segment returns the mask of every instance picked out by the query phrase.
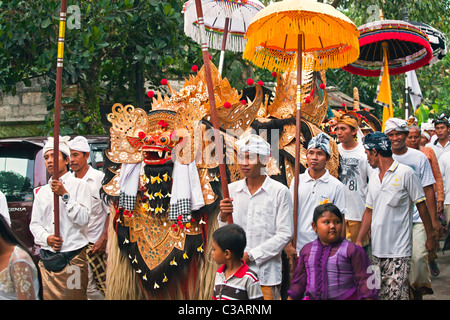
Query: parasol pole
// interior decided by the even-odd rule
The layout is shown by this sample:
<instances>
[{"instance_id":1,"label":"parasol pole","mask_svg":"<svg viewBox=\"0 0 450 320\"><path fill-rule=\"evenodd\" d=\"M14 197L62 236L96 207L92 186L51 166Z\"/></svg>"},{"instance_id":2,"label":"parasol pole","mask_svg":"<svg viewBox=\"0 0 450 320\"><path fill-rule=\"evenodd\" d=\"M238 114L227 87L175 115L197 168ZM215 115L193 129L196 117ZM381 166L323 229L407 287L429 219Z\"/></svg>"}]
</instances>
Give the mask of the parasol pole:
<instances>
[{"instance_id":1,"label":"parasol pole","mask_svg":"<svg viewBox=\"0 0 450 320\"><path fill-rule=\"evenodd\" d=\"M408 99L409 93L408 83L407 76L407 71L405 74L405 120L408 120L409 116L409 103ZM408 15L408 11L406 6L405 5L404 12L405 10L404 21L409 21Z\"/></svg>"},{"instance_id":2,"label":"parasol pole","mask_svg":"<svg viewBox=\"0 0 450 320\"><path fill-rule=\"evenodd\" d=\"M211 71L210 66L210 61L206 39L206 33L204 23L203 11L202 7L201 0L195 0L200 36L202 54L205 70L205 75L208 93L211 115L211 119L214 131L215 151L219 164L219 169L223 198L229 198L228 182L224 160L222 142L221 135L219 129L219 123L215 100ZM233 219L231 213L227 217L227 223L233 223Z\"/></svg>"},{"instance_id":3,"label":"parasol pole","mask_svg":"<svg viewBox=\"0 0 450 320\"><path fill-rule=\"evenodd\" d=\"M58 180L59 178L59 142L60 116L61 106L62 84L62 80L63 64L65 32L66 19L67 1L65 0L61 0L60 16L59 23L58 48L57 53L57 63L56 86L54 109L54 149L53 162L54 170L52 178ZM59 196L54 193L54 233L58 238L60 235L59 202Z\"/></svg>"},{"instance_id":4,"label":"parasol pole","mask_svg":"<svg viewBox=\"0 0 450 320\"><path fill-rule=\"evenodd\" d=\"M409 100L408 102L409 96L409 90L408 86L407 73L405 73L405 120L408 120L409 116Z\"/></svg>"},{"instance_id":5,"label":"parasol pole","mask_svg":"<svg viewBox=\"0 0 450 320\"><path fill-rule=\"evenodd\" d=\"M300 153L301 145L300 141L301 131L301 95L302 73L302 44L303 38L301 33L298 36L297 65L297 81L296 104L296 132L295 155L294 182L294 186L293 213L294 231L292 243L294 248L296 248L297 237L298 219L298 201L299 203L298 194L299 185L300 165Z\"/></svg>"},{"instance_id":6,"label":"parasol pole","mask_svg":"<svg viewBox=\"0 0 450 320\"><path fill-rule=\"evenodd\" d=\"M228 33L229 23L230 19L227 17L225 20L223 37L222 38L222 42L220 58L219 65L219 72L222 76L223 65L224 63L225 54L226 44Z\"/></svg>"}]
</instances>

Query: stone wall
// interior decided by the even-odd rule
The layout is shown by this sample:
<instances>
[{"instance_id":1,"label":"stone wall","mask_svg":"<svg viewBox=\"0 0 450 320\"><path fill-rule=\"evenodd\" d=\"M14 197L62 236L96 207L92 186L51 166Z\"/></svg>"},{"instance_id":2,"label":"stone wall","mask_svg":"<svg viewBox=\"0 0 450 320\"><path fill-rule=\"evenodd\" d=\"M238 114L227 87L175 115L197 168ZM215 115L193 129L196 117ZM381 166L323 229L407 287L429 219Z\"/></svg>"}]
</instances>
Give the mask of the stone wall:
<instances>
[{"instance_id":1,"label":"stone wall","mask_svg":"<svg viewBox=\"0 0 450 320\"><path fill-rule=\"evenodd\" d=\"M41 92L39 81L33 81L31 86L27 87L21 83L16 85L16 95L1 93L0 91L0 137L11 137L35 135L40 131L38 127L44 123L47 112L46 105L46 95Z\"/></svg>"}]
</instances>

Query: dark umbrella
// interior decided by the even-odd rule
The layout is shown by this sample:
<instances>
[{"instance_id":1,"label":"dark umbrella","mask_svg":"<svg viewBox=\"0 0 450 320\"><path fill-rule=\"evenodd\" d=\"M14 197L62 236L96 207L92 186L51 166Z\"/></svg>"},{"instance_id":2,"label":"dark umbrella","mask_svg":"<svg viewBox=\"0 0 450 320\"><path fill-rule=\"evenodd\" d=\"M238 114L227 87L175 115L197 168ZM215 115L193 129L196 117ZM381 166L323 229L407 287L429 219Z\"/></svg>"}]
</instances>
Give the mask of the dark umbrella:
<instances>
[{"instance_id":1,"label":"dark umbrella","mask_svg":"<svg viewBox=\"0 0 450 320\"><path fill-rule=\"evenodd\" d=\"M383 64L383 52L382 47L383 43L387 43L387 49L389 72L390 75L402 74L408 71L417 69L429 63L432 56L432 49L426 35L416 26L409 22L398 20L380 20L369 23L363 25L358 28L360 32L359 42L360 46L360 54L358 59L344 67L342 69L356 75L376 77L380 75Z\"/></svg>"},{"instance_id":2,"label":"dark umbrella","mask_svg":"<svg viewBox=\"0 0 450 320\"><path fill-rule=\"evenodd\" d=\"M343 67L342 69L356 75L376 77L380 75L380 81L377 90L377 95L375 102L383 106L383 130L384 124L388 118L393 117L393 108L390 84L390 75L395 75L404 73L424 66L429 63L432 57L432 50L427 36L417 27L407 21L395 20L380 20L362 25L358 29L360 32L359 42L360 46L360 56L357 60Z\"/></svg>"},{"instance_id":3,"label":"dark umbrella","mask_svg":"<svg viewBox=\"0 0 450 320\"><path fill-rule=\"evenodd\" d=\"M410 23L418 27L422 32L426 34L428 38L433 52L433 56L429 63L431 65L443 59L447 52L446 38L444 34L436 29L424 23L420 22L410 21Z\"/></svg>"}]
</instances>

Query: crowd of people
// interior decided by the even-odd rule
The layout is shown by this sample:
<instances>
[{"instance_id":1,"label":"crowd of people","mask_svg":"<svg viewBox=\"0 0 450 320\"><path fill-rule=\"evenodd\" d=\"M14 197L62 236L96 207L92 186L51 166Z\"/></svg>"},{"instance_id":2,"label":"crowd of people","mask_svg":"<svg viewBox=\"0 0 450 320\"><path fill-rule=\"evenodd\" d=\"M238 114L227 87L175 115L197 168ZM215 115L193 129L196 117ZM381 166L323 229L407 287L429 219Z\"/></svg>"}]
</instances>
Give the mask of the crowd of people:
<instances>
[{"instance_id":1,"label":"crowd of people","mask_svg":"<svg viewBox=\"0 0 450 320\"><path fill-rule=\"evenodd\" d=\"M54 176L55 161L58 161L58 179L50 178L49 183L34 190L34 198L30 228L36 244L40 247L38 264L36 265L27 250L14 235L5 219L0 217L0 299L90 300L104 299L106 273L106 251L109 208L100 197L100 189L102 185L103 173L92 168L88 163L90 148L86 138L79 136L72 140L68 137L59 137L59 155L54 155L54 137L49 137L43 149L45 166L50 175ZM54 194L59 196L60 233L56 236L54 225ZM76 274L72 282L69 278Z\"/></svg>"},{"instance_id":2,"label":"crowd of people","mask_svg":"<svg viewBox=\"0 0 450 320\"><path fill-rule=\"evenodd\" d=\"M292 220L284 211L291 203L285 197L288 188L270 178L262 171L271 147L257 136L250 136L238 149L245 159L240 164L246 179L230 184L230 198L220 201L221 212L220 221L225 224L227 214L233 214L235 224L243 228L249 240L241 256L232 244L221 240L220 252L235 252L235 261L243 260L242 264L234 263L235 271L244 266L259 276L253 282L259 282L263 299L277 299L280 295L282 259L280 247L284 249L294 266L287 299L365 299L398 300L421 299L424 294L433 294L430 277L439 275L436 252L443 231L449 220L447 203L450 199L447 195L450 185L445 183L445 175L450 157L441 156L448 150L450 125L445 114L433 122L436 134L422 130L416 125L395 117L386 121L383 132L373 132L364 136L358 127L358 120L350 114L343 113L337 116L336 134L341 167L338 179L330 175L326 167L331 155L330 138L322 132L309 142L306 153L307 169L300 175L299 200L296 241L292 242L293 235ZM217 258L227 267L218 270L218 280L215 285L214 299L224 298L222 288L240 274L227 271L228 260ZM257 154L257 161L252 164L246 160L250 154ZM252 297L262 298L251 285ZM266 248L275 238L277 243ZM293 182L290 188L293 197Z\"/></svg>"},{"instance_id":3,"label":"crowd of people","mask_svg":"<svg viewBox=\"0 0 450 320\"><path fill-rule=\"evenodd\" d=\"M237 142L240 169L245 178L229 184L230 197L220 200L219 227L213 234L212 256L218 266L212 299L255 299L282 300L283 265L282 260L284 252L289 262L290 275L287 300L346 299L366 299L397 300L421 299L424 294L432 294L431 277L439 274L436 254L443 227L450 219L450 181L450 158L443 155L450 150L449 133L450 124L445 114L434 121L434 132L424 130L412 122L392 117L384 123L384 132L373 132L364 136L358 126L358 119L349 114L343 113L337 116L336 134L340 161L339 177L332 176L326 167L332 155L329 136L322 132L309 141L306 152L306 170L299 176L299 189L295 190L293 181L290 187L272 179L265 171L271 152L271 146L260 136L252 133ZM90 149L86 139L79 136L71 140L67 136L59 139L59 155L53 155L54 141L50 136L43 150L45 165L50 175L54 175L54 161L58 161L58 179L50 179L48 184L36 189L30 229L40 250L40 261L36 265L30 255L11 230L7 210L0 215L0 299L105 299L109 209L99 195L104 173L92 168L88 163ZM54 194L59 196L60 234L54 235ZM298 211L295 228L293 216L293 200L295 191L298 198ZM231 213L234 222L229 225L227 217ZM77 281L69 281L75 272Z\"/></svg>"}]
</instances>

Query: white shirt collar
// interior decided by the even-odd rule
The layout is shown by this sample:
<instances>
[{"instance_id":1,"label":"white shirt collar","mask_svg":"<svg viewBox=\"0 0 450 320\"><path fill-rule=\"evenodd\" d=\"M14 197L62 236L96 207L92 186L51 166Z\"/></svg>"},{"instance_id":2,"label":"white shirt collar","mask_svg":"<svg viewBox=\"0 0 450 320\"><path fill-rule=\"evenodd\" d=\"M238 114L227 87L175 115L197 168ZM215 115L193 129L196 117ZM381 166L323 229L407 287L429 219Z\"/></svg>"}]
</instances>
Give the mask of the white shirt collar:
<instances>
[{"instance_id":1,"label":"white shirt collar","mask_svg":"<svg viewBox=\"0 0 450 320\"><path fill-rule=\"evenodd\" d=\"M254 195L260 192L259 190L263 190L269 193L270 186L269 188L270 183L269 180L270 178L266 172L265 174L266 178L261 186L253 195ZM240 192L244 191L250 194L250 192L247 185L247 178L245 178L239 181L241 182L239 185L236 189L236 191Z\"/></svg>"},{"instance_id":2,"label":"white shirt collar","mask_svg":"<svg viewBox=\"0 0 450 320\"><path fill-rule=\"evenodd\" d=\"M68 181L71 177L72 176L70 172L68 170L64 175L60 176L59 179L60 181L64 182ZM49 178L48 183L52 183L50 182L53 180L53 176Z\"/></svg>"},{"instance_id":3,"label":"white shirt collar","mask_svg":"<svg viewBox=\"0 0 450 320\"><path fill-rule=\"evenodd\" d=\"M324 182L328 182L330 175L328 169L325 169L325 172L320 178L316 179ZM309 168L305 170L306 182L311 181L315 181L309 174Z\"/></svg>"}]
</instances>

